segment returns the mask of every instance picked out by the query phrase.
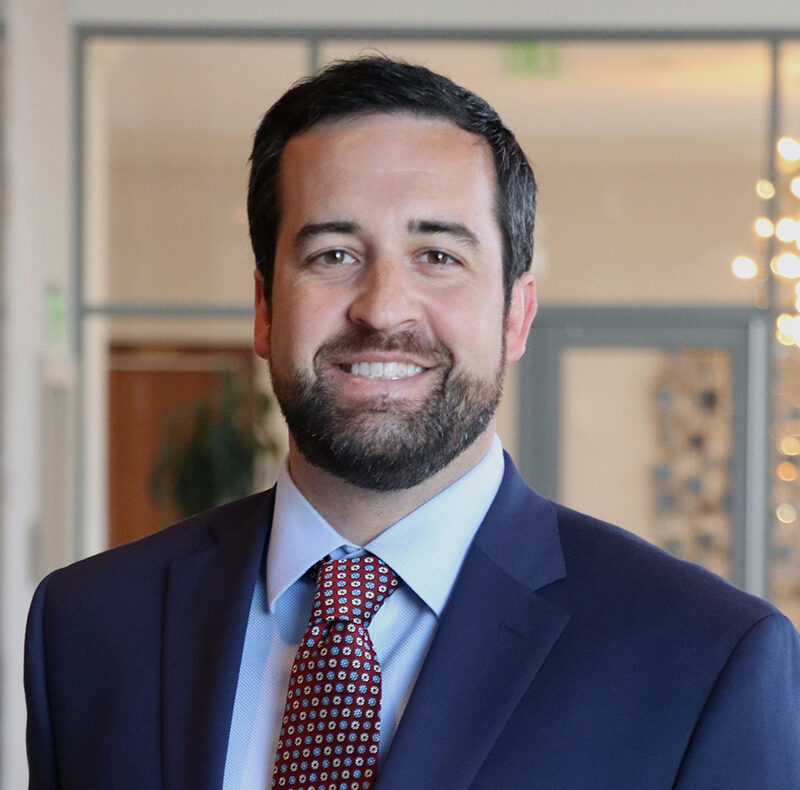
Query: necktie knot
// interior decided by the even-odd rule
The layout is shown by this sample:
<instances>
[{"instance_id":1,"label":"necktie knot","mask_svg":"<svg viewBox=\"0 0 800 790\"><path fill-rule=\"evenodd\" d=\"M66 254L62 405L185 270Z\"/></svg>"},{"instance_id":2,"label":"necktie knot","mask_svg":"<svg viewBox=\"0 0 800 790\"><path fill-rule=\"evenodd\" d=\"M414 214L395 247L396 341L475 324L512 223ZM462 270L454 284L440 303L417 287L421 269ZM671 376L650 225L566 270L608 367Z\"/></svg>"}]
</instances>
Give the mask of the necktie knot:
<instances>
[{"instance_id":1,"label":"necktie knot","mask_svg":"<svg viewBox=\"0 0 800 790\"><path fill-rule=\"evenodd\" d=\"M317 572L316 589L311 620L319 624L323 623L330 624L335 621L349 621L366 627L374 615L399 584L396 574L384 563L372 554L366 554L359 556L350 556L334 560L327 556L320 564Z\"/></svg>"}]
</instances>

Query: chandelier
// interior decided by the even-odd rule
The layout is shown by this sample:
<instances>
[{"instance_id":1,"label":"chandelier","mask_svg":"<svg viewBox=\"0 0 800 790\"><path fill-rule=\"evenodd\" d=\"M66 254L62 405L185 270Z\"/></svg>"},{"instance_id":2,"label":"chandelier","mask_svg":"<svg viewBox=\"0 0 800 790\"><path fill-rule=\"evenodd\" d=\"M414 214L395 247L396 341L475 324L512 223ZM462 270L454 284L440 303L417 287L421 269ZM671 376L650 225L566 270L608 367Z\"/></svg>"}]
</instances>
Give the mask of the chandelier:
<instances>
[{"instance_id":1,"label":"chandelier","mask_svg":"<svg viewBox=\"0 0 800 790\"><path fill-rule=\"evenodd\" d=\"M759 200L763 201L765 212L754 221L753 229L756 238L763 246L764 258L769 256L771 272L777 277L778 283L776 294L779 311L775 328L777 341L786 346L800 345L800 141L791 137L782 137L777 143L777 156L775 182L760 178L755 187ZM747 255L739 255L733 260L732 269L735 276L742 280L763 279L759 265L754 258Z\"/></svg>"}]
</instances>

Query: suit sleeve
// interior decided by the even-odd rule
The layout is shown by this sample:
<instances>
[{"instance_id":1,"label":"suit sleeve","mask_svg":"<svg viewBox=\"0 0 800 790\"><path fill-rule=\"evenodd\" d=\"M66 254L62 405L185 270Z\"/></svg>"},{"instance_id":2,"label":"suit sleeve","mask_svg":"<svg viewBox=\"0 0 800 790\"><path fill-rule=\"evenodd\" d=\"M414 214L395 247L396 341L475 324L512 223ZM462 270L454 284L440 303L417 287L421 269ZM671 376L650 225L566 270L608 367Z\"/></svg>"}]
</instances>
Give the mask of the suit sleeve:
<instances>
[{"instance_id":1,"label":"suit sleeve","mask_svg":"<svg viewBox=\"0 0 800 790\"><path fill-rule=\"evenodd\" d=\"M757 787L772 790L797 790L800 786L800 637L787 619L777 612L761 619L745 634L731 654L712 689L692 735L675 784L675 790L752 790Z\"/></svg>"},{"instance_id":2,"label":"suit sleeve","mask_svg":"<svg viewBox=\"0 0 800 790\"><path fill-rule=\"evenodd\" d=\"M48 579L46 578L39 586L34 596L29 613L25 641L25 664L24 679L28 719L26 737L29 772L29 790L56 790L59 786L55 756L54 742L47 688L44 634L44 615L46 591Z\"/></svg>"}]
</instances>

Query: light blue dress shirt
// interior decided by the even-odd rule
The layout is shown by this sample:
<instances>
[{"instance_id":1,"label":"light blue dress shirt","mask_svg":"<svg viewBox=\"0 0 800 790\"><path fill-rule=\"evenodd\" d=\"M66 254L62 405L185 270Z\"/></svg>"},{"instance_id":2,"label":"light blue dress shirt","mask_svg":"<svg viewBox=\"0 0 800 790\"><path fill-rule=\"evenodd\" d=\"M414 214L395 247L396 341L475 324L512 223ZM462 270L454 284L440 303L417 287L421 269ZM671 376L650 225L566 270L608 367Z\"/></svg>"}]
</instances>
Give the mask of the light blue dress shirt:
<instances>
[{"instance_id":1,"label":"light blue dress shirt","mask_svg":"<svg viewBox=\"0 0 800 790\"><path fill-rule=\"evenodd\" d=\"M435 632L437 623L473 538L499 488L504 468L502 448L497 436L483 460L453 484L378 536L363 548L348 544L322 517L296 488L284 463L277 484L272 528L267 552L265 577L260 575L255 588L246 631L228 745L223 790L264 790L270 787L278 739L292 664L311 611L315 585L305 572L327 554L337 557L369 551L385 561L403 582L372 619L369 630L382 671L381 731L379 762L387 752Z\"/></svg>"}]
</instances>

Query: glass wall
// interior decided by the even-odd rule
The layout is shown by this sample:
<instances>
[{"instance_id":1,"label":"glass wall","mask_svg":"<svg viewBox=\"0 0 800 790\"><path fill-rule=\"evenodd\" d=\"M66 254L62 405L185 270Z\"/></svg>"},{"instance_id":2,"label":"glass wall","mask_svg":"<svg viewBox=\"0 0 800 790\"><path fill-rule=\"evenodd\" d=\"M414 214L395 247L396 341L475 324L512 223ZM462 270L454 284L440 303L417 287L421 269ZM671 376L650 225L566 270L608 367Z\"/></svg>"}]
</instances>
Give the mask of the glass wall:
<instances>
[{"instance_id":1,"label":"glass wall","mask_svg":"<svg viewBox=\"0 0 800 790\"><path fill-rule=\"evenodd\" d=\"M330 60L376 50L438 69L487 98L516 133L532 161L540 187L534 267L543 313L551 306L582 308L632 306L767 307L770 248L752 229L765 206L754 185L766 176L771 149L771 49L766 41L541 41L225 39L96 37L84 46L82 316L84 452L81 461L83 552L131 536L120 524L133 506L118 489L132 465L138 465L136 481L129 480L148 531L179 515L176 503L159 503L155 484L168 423L185 420L177 442L189 446L198 428L187 415L199 401L219 417L229 371L235 371L247 391L269 392L263 363L251 356L249 319L253 289L245 207L247 163L252 135L263 112L293 81ZM730 572L727 455L666 458L660 432L666 420L682 420L659 403L666 390L694 387L711 370L720 401L710 439L729 454L735 414L729 396L733 371L728 358L700 361L688 350L683 361L658 349L619 351L585 348L570 355L559 382L568 426L559 457L560 497L567 503L594 510L679 552L671 522L659 508L667 500L654 475L664 465L713 464L716 470L701 479L719 494L707 522L687 555L726 575ZM792 572L794 529L776 517L772 546L774 594L788 610L800 597ZM786 131L800 120L800 48L791 42L783 46L781 117ZM515 451L527 394L512 371L501 418L504 443ZM275 454L256 452L254 486L262 485L274 471ZM730 263L742 253L753 257L755 277L734 277ZM273 413L270 437L283 443L285 434ZM778 491L774 507L795 501ZM250 393L242 401L255 420ZM599 468L622 482L613 486Z\"/></svg>"},{"instance_id":2,"label":"glass wall","mask_svg":"<svg viewBox=\"0 0 800 790\"><path fill-rule=\"evenodd\" d=\"M752 186L763 169L769 105L769 48L763 43L650 42L644 43L592 42L485 43L373 42L374 48L441 71L486 97L516 134L532 162L540 187L534 268L542 304L751 303L754 289L730 276L730 262L747 239L752 215L758 204ZM371 50L367 42L339 42L321 47L322 61Z\"/></svg>"},{"instance_id":3,"label":"glass wall","mask_svg":"<svg viewBox=\"0 0 800 790\"><path fill-rule=\"evenodd\" d=\"M305 42L103 39L91 40L85 48L84 115L85 201L83 304L86 317L82 334L85 453L82 460L84 553L146 534L188 514L266 485L274 473L270 439L283 444L283 431L274 427L260 448L247 445L264 417L254 398L268 389L263 365L257 365L251 347L254 267L247 229L246 194L250 140L262 114L284 89L308 70L309 50ZM227 460L204 452L201 446L211 435L214 448L225 431L229 439ZM182 499L180 487L216 493L209 499Z\"/></svg>"},{"instance_id":4,"label":"glass wall","mask_svg":"<svg viewBox=\"0 0 800 790\"><path fill-rule=\"evenodd\" d=\"M105 214L103 249L87 249L96 259L96 272L84 280L86 302L244 305L252 301L251 258L247 230L245 199L250 141L263 112L291 83L307 72L309 52L304 42L277 42L103 39L89 42L86 51L87 172L92 188L87 194ZM90 243L100 231L90 214L87 229Z\"/></svg>"},{"instance_id":5,"label":"glass wall","mask_svg":"<svg viewBox=\"0 0 800 790\"><path fill-rule=\"evenodd\" d=\"M731 581L737 581L735 570L734 521L732 517L732 452L734 447L732 358L726 350L705 347L679 350L628 347L596 348L578 346L567 350L562 361L560 481L560 497L571 506L627 528L676 555L701 564Z\"/></svg>"}]
</instances>

